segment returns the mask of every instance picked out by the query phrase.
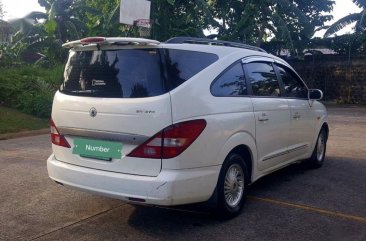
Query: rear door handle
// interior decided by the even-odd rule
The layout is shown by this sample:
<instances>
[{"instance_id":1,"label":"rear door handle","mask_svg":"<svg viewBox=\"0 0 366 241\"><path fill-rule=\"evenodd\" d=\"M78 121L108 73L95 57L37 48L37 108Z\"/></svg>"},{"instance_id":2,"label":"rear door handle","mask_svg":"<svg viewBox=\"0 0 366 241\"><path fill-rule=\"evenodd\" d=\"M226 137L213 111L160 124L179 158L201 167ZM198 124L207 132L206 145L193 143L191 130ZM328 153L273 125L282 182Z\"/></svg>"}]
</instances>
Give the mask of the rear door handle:
<instances>
[{"instance_id":1,"label":"rear door handle","mask_svg":"<svg viewBox=\"0 0 366 241\"><path fill-rule=\"evenodd\" d=\"M261 116L258 117L258 120L262 122L268 121L269 119L266 113L262 113Z\"/></svg>"}]
</instances>

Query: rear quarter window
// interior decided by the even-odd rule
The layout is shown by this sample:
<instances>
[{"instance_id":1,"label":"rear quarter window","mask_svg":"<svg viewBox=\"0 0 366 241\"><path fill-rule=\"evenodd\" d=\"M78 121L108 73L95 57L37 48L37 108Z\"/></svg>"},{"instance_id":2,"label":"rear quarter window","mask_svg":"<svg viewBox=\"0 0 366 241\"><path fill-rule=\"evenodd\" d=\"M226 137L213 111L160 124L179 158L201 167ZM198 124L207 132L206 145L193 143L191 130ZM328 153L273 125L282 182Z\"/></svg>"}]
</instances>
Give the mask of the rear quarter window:
<instances>
[{"instance_id":1,"label":"rear quarter window","mask_svg":"<svg viewBox=\"0 0 366 241\"><path fill-rule=\"evenodd\" d=\"M211 87L211 93L215 96L219 97L240 96L248 95L246 81L242 65L239 61L224 71L214 82Z\"/></svg>"}]
</instances>

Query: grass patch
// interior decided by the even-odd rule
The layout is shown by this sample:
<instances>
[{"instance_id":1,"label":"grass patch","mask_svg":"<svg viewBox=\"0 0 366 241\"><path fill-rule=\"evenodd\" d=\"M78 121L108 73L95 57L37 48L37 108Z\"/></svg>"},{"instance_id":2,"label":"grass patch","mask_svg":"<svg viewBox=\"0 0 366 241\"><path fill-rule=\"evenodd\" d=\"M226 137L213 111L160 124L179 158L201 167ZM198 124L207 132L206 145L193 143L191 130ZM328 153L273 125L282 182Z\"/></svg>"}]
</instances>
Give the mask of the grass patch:
<instances>
[{"instance_id":1,"label":"grass patch","mask_svg":"<svg viewBox=\"0 0 366 241\"><path fill-rule=\"evenodd\" d=\"M55 66L51 68L43 68L35 66L25 65L21 65L19 66L14 66L7 68L0 68L0 105L20 110L25 113L33 115L42 118L49 118L51 111L53 97L55 92L63 81L63 66L61 65Z\"/></svg>"},{"instance_id":2,"label":"grass patch","mask_svg":"<svg viewBox=\"0 0 366 241\"><path fill-rule=\"evenodd\" d=\"M25 114L13 109L2 107L0 105L0 134L10 133L31 130L35 130L39 129L48 128L49 126L49 120L45 119L41 119L30 115Z\"/></svg>"}]
</instances>

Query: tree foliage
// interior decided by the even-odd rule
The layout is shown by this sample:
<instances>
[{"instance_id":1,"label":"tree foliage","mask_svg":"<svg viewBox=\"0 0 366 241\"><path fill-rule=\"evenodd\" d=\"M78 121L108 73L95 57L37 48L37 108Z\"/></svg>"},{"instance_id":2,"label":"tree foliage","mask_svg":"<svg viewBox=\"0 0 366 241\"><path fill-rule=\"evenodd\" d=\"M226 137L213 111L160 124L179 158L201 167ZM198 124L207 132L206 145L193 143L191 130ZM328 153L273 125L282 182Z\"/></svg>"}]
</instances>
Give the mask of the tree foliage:
<instances>
[{"instance_id":1,"label":"tree foliage","mask_svg":"<svg viewBox=\"0 0 366 241\"><path fill-rule=\"evenodd\" d=\"M162 41L164 41L171 37L180 35L189 36L196 36L203 37L203 29L207 28L208 25L207 16L211 16L209 7L206 1L202 0L151 0L151 6L152 32L152 38ZM94 0L86 0L86 4L92 8L97 9L102 13L99 15L89 15L87 20L91 35L114 36L138 36L136 28L119 23L120 4L120 0L110 0L106 1Z\"/></svg>"},{"instance_id":2,"label":"tree foliage","mask_svg":"<svg viewBox=\"0 0 366 241\"><path fill-rule=\"evenodd\" d=\"M40 21L44 19L47 19L47 14L46 14L42 12L31 12L22 18L9 20L13 30L14 28L17 32L14 34L16 35L20 33L26 36L37 34L39 29L36 28L38 27L42 27L43 25Z\"/></svg>"},{"instance_id":3,"label":"tree foliage","mask_svg":"<svg viewBox=\"0 0 366 241\"><path fill-rule=\"evenodd\" d=\"M107 1L93 0L86 0L86 4L89 8L94 9L100 13L98 14L88 13L86 19L87 25L89 29L89 35L96 36L104 36L108 37L113 36L121 36L125 32L126 28L119 23L120 5L120 0L111 0Z\"/></svg>"},{"instance_id":4,"label":"tree foliage","mask_svg":"<svg viewBox=\"0 0 366 241\"><path fill-rule=\"evenodd\" d=\"M331 25L327 30L324 36L328 37L336 33L340 30L353 23L356 22L355 28L356 32L362 32L366 30L366 1L364 0L352 0L358 7L362 8L362 12L350 14L340 19Z\"/></svg>"},{"instance_id":5,"label":"tree foliage","mask_svg":"<svg viewBox=\"0 0 366 241\"><path fill-rule=\"evenodd\" d=\"M11 27L17 31L13 33L12 41L9 45L4 47L7 50L5 51L7 57L11 58L18 61L29 59L28 55L34 61L39 60L39 63L55 64L56 63L64 60L65 56L65 52L62 48L62 41L54 36L47 33L47 26L43 21L48 18L48 15L42 12L31 12L24 17L19 19L14 19L10 21Z\"/></svg>"},{"instance_id":6,"label":"tree foliage","mask_svg":"<svg viewBox=\"0 0 366 241\"><path fill-rule=\"evenodd\" d=\"M152 3L151 17L153 20L153 37L159 40L164 41L175 36L182 36L203 37L204 35L203 30L207 28L210 22L213 18L210 7L205 0L154 0Z\"/></svg>"},{"instance_id":7,"label":"tree foliage","mask_svg":"<svg viewBox=\"0 0 366 241\"><path fill-rule=\"evenodd\" d=\"M333 18L325 13L331 11L335 1L327 0L252 0L231 0L227 1L219 0L212 0L208 2L212 6L214 13L214 17L215 23L211 24L212 27L218 29L218 36L227 39L235 40L246 43L260 45L263 41L267 41L271 38L289 43L289 47L293 47L294 42L305 38L309 39L318 27L324 26L324 22Z\"/></svg>"},{"instance_id":8,"label":"tree foliage","mask_svg":"<svg viewBox=\"0 0 366 241\"><path fill-rule=\"evenodd\" d=\"M344 34L344 35L327 38L315 38L305 44L307 48L311 49L312 48L325 48L332 49L340 55L345 55L358 56L360 55L365 56L366 52L366 33L357 33L352 34Z\"/></svg>"},{"instance_id":9,"label":"tree foliage","mask_svg":"<svg viewBox=\"0 0 366 241\"><path fill-rule=\"evenodd\" d=\"M334 3L332 0L151 0L152 38L162 41L174 36L185 36L204 37L204 29L213 29L217 31L218 38L259 45L264 41L271 39L288 42L289 47L293 47L299 39L309 39L319 27L323 27L325 22L332 18L326 13L331 11ZM132 28L119 23L119 8L120 0L38 0L40 5L46 8L48 16L45 26L46 31L64 42L68 40L79 38L88 35L117 36L136 35Z\"/></svg>"},{"instance_id":10,"label":"tree foliage","mask_svg":"<svg viewBox=\"0 0 366 241\"><path fill-rule=\"evenodd\" d=\"M38 0L39 4L45 8L48 16L45 25L45 29L47 33L51 36L53 35L57 38L64 42L80 38L86 35L89 30L85 22L87 14L91 13L97 15L101 13L93 8L92 8L87 5L85 0Z\"/></svg>"},{"instance_id":11,"label":"tree foliage","mask_svg":"<svg viewBox=\"0 0 366 241\"><path fill-rule=\"evenodd\" d=\"M277 43L275 48L277 52L282 48L298 49L299 53L304 46L303 41L309 40L316 30L323 27L325 22L332 17L326 13L331 11L334 1L330 0L151 0L151 13L152 25L151 38L163 41L175 36L205 37L204 31L208 29L218 32L208 37L260 45L269 41ZM21 53L27 49L41 53L49 58L56 58L58 62L64 55L61 49L61 43L89 36L124 36L139 37L135 27L119 24L120 0L38 0L39 4L46 8L46 13L34 12L12 23L17 32L13 44ZM359 0L360 4L364 2Z\"/></svg>"}]
</instances>

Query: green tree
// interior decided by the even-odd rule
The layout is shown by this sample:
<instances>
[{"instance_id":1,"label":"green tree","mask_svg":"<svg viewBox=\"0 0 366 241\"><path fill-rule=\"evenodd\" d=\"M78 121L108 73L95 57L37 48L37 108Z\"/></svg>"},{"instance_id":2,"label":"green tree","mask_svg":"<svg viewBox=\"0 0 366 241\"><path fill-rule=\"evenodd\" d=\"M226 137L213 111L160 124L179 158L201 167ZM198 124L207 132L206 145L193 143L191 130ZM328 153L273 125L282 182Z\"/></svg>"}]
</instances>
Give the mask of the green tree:
<instances>
[{"instance_id":1,"label":"green tree","mask_svg":"<svg viewBox=\"0 0 366 241\"><path fill-rule=\"evenodd\" d=\"M48 15L42 12L31 12L22 18L18 19L11 20L10 23L14 32L12 39L12 43L8 46L6 52L9 57L17 61L21 61L25 55L34 55L36 52L40 59L39 59L38 63L46 63L49 65L54 65L60 62L63 62L66 56L66 51L62 47L62 41L58 39L53 35L49 35L46 31L44 21L48 19Z\"/></svg>"},{"instance_id":2,"label":"green tree","mask_svg":"<svg viewBox=\"0 0 366 241\"><path fill-rule=\"evenodd\" d=\"M89 35L94 36L104 36L108 37L113 36L120 36L127 32L127 27L119 23L120 5L120 0L108 0L104 1L98 0L86 0L86 4L89 8L94 9L99 12L99 14L89 13L87 15L87 25L89 29Z\"/></svg>"},{"instance_id":3,"label":"green tree","mask_svg":"<svg viewBox=\"0 0 366 241\"><path fill-rule=\"evenodd\" d=\"M38 3L43 7L45 7L48 17L46 22L44 26L46 31L50 36L54 35L58 39L59 39L63 42L65 42L76 39L79 39L83 37L88 33L88 29L86 23L87 14L89 13L98 14L99 12L94 9L87 6L85 0L38 0Z\"/></svg>"},{"instance_id":4,"label":"green tree","mask_svg":"<svg viewBox=\"0 0 366 241\"><path fill-rule=\"evenodd\" d=\"M331 19L330 15L324 14L324 12L330 12L335 1L327 0L322 0L318 1L312 0L233 0L226 1L220 0L212 0L208 2L213 8L216 23L212 24L212 27L217 29L220 37L224 38L252 44L261 45L263 41L267 41L271 38L289 43L289 47L293 47L295 41L306 38L310 38L318 27L324 26L324 22Z\"/></svg>"},{"instance_id":5,"label":"green tree","mask_svg":"<svg viewBox=\"0 0 366 241\"><path fill-rule=\"evenodd\" d=\"M151 17L153 21L153 38L163 41L175 36L181 36L204 37L203 30L209 26L209 22L213 22L213 16L209 5L207 1L201 0L153 0L151 8Z\"/></svg>"},{"instance_id":6,"label":"green tree","mask_svg":"<svg viewBox=\"0 0 366 241\"><path fill-rule=\"evenodd\" d=\"M362 8L362 11L358 13L353 13L340 19L331 25L327 30L324 36L327 37L338 32L338 31L351 24L355 22L356 22L355 28L356 32L362 32L366 30L366 1L364 0L352 0L358 7Z\"/></svg>"},{"instance_id":7,"label":"green tree","mask_svg":"<svg viewBox=\"0 0 366 241\"><path fill-rule=\"evenodd\" d=\"M308 42L306 47L310 49L319 48L326 48L331 49L341 55L347 56L351 55L352 56L365 56L366 52L366 33L359 33L357 32L352 34L346 34L338 36L326 38L315 38Z\"/></svg>"},{"instance_id":8,"label":"green tree","mask_svg":"<svg viewBox=\"0 0 366 241\"><path fill-rule=\"evenodd\" d=\"M203 37L203 29L208 28L207 19L212 18L209 7L206 1L202 0L151 0L151 6L152 32L152 38L163 41L175 36L190 36ZM138 36L136 28L119 23L120 0L107 0L103 1L99 0L86 0L87 6L98 10L102 13L98 15L92 14L88 14L88 26L90 30L90 35L115 36Z\"/></svg>"},{"instance_id":9,"label":"green tree","mask_svg":"<svg viewBox=\"0 0 366 241\"><path fill-rule=\"evenodd\" d=\"M38 21L47 17L47 15L41 12L32 12L21 18L17 19L13 19L9 21L12 31L12 42L7 45L5 53L8 59L15 61L21 61L22 55L28 50L26 49L31 49L30 46L33 42L40 41L45 35L43 25Z\"/></svg>"},{"instance_id":10,"label":"green tree","mask_svg":"<svg viewBox=\"0 0 366 241\"><path fill-rule=\"evenodd\" d=\"M39 34L39 28L43 26L42 21L43 20L47 19L47 14L46 14L42 12L31 12L29 13L23 17L18 19L13 19L9 21L12 27L16 32L16 35L20 33L25 36L28 36L33 35L37 33Z\"/></svg>"}]
</instances>

